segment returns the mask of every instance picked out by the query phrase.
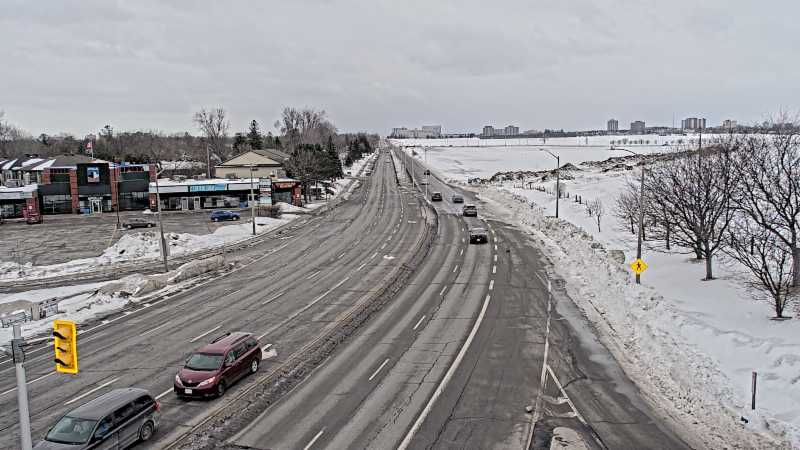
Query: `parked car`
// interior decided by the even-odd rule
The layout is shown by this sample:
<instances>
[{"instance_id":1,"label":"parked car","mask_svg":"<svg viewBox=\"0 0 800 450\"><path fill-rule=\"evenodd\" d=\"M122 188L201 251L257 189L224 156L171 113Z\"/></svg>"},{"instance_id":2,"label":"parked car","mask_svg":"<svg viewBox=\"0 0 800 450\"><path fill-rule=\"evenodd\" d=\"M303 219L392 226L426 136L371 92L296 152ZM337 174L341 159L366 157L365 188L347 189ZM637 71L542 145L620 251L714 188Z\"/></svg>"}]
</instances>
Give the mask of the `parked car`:
<instances>
[{"instance_id":1,"label":"parked car","mask_svg":"<svg viewBox=\"0 0 800 450\"><path fill-rule=\"evenodd\" d=\"M473 217L477 217L477 209L475 205L470 204L466 204L463 208L462 211L462 215L465 217L471 216Z\"/></svg>"},{"instance_id":2,"label":"parked car","mask_svg":"<svg viewBox=\"0 0 800 450\"><path fill-rule=\"evenodd\" d=\"M122 223L122 227L129 230L135 228L146 228L155 227L156 223L146 219L134 217L135 218L130 218L126 220Z\"/></svg>"},{"instance_id":3,"label":"parked car","mask_svg":"<svg viewBox=\"0 0 800 450\"><path fill-rule=\"evenodd\" d=\"M452 204L453 203L464 203L464 197L459 194L453 194L451 197Z\"/></svg>"},{"instance_id":4,"label":"parked car","mask_svg":"<svg viewBox=\"0 0 800 450\"><path fill-rule=\"evenodd\" d=\"M420 185L428 185L428 180L426 179L424 179L419 182Z\"/></svg>"},{"instance_id":5,"label":"parked car","mask_svg":"<svg viewBox=\"0 0 800 450\"><path fill-rule=\"evenodd\" d=\"M474 227L469 229L469 240L470 244L487 243L488 241L488 237L486 229L478 227Z\"/></svg>"},{"instance_id":6,"label":"parked car","mask_svg":"<svg viewBox=\"0 0 800 450\"><path fill-rule=\"evenodd\" d=\"M424 171L424 175L429 175L431 174L430 170L427 169Z\"/></svg>"},{"instance_id":7,"label":"parked car","mask_svg":"<svg viewBox=\"0 0 800 450\"><path fill-rule=\"evenodd\" d=\"M124 449L138 442L149 440L157 430L160 414L160 405L147 390L136 388L125 388L110 391L78 407L59 418L46 434L43 441L39 442L34 448L39 450L88 449Z\"/></svg>"},{"instance_id":8,"label":"parked car","mask_svg":"<svg viewBox=\"0 0 800 450\"><path fill-rule=\"evenodd\" d=\"M442 194L439 192L433 192L431 196L431 200L434 201L442 201L443 199Z\"/></svg>"},{"instance_id":9,"label":"parked car","mask_svg":"<svg viewBox=\"0 0 800 450\"><path fill-rule=\"evenodd\" d=\"M35 224L42 223L43 221L43 217L40 213L36 212L29 212L26 217L26 223L29 224Z\"/></svg>"},{"instance_id":10,"label":"parked car","mask_svg":"<svg viewBox=\"0 0 800 450\"><path fill-rule=\"evenodd\" d=\"M366 170L365 172L365 176L369 177L370 175L371 177L372 172L370 170Z\"/></svg>"},{"instance_id":11,"label":"parked car","mask_svg":"<svg viewBox=\"0 0 800 450\"><path fill-rule=\"evenodd\" d=\"M209 344L192 353L186 360L185 364L175 376L174 385L174 391L178 397L197 397L222 396L228 388L244 376L257 372L261 361L262 353L258 341L252 334L243 332L233 332L220 336Z\"/></svg>"},{"instance_id":12,"label":"parked car","mask_svg":"<svg viewBox=\"0 0 800 450\"><path fill-rule=\"evenodd\" d=\"M215 222L222 221L227 221L231 220L235 221L240 220L240 215L236 212L225 210L219 210L211 212L210 219Z\"/></svg>"}]
</instances>

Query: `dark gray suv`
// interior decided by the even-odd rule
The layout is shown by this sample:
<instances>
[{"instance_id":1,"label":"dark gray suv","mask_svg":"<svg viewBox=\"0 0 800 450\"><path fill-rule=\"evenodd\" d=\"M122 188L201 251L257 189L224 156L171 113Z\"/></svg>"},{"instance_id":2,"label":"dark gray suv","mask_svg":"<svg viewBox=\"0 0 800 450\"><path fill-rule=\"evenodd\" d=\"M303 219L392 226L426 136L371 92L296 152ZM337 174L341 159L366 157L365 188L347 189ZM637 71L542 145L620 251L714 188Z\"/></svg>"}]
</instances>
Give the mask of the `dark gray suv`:
<instances>
[{"instance_id":1,"label":"dark gray suv","mask_svg":"<svg viewBox=\"0 0 800 450\"><path fill-rule=\"evenodd\" d=\"M152 437L158 425L160 404L145 389L131 388L113 390L80 406L61 417L48 431L43 441L37 444L34 449L46 450L111 449L124 449L140 441L146 441Z\"/></svg>"}]
</instances>

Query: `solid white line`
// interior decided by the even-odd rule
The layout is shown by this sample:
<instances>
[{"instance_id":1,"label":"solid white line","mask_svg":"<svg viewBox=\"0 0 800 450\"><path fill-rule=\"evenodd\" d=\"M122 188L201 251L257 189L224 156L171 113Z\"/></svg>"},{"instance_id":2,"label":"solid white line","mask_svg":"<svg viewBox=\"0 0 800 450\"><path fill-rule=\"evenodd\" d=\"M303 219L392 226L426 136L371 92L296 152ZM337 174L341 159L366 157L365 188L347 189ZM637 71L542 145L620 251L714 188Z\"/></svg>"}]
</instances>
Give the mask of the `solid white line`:
<instances>
[{"instance_id":1,"label":"solid white line","mask_svg":"<svg viewBox=\"0 0 800 450\"><path fill-rule=\"evenodd\" d=\"M497 266L495 265L493 265L492 272L493 274L497 274L496 273Z\"/></svg>"},{"instance_id":2,"label":"solid white line","mask_svg":"<svg viewBox=\"0 0 800 450\"><path fill-rule=\"evenodd\" d=\"M306 277L306 279L310 279L313 278L318 275L321 271L319 271L319 270L315 272Z\"/></svg>"},{"instance_id":3,"label":"solid white line","mask_svg":"<svg viewBox=\"0 0 800 450\"><path fill-rule=\"evenodd\" d=\"M389 361L389 358L386 358L382 364L378 367L368 379L368 381L372 381L375 377Z\"/></svg>"},{"instance_id":4,"label":"solid white line","mask_svg":"<svg viewBox=\"0 0 800 450\"><path fill-rule=\"evenodd\" d=\"M366 264L367 263L363 263L363 264L359 266L356 270L356 272L360 271Z\"/></svg>"},{"instance_id":5,"label":"solid white line","mask_svg":"<svg viewBox=\"0 0 800 450\"><path fill-rule=\"evenodd\" d=\"M464 249L461 249L460 254L460 256L462 256L464 252Z\"/></svg>"},{"instance_id":6,"label":"solid white line","mask_svg":"<svg viewBox=\"0 0 800 450\"><path fill-rule=\"evenodd\" d=\"M489 304L491 296L487 295L477 319L470 333L453 362L421 413L399 446L397 450L404 450L408 448L413 437L432 410L433 406L441 395L463 359L481 324Z\"/></svg>"},{"instance_id":7,"label":"solid white line","mask_svg":"<svg viewBox=\"0 0 800 450\"><path fill-rule=\"evenodd\" d=\"M73 403L99 390L113 383L118 380L118 377L116 377L111 380L99 386L64 403L65 406Z\"/></svg>"},{"instance_id":8,"label":"solid white line","mask_svg":"<svg viewBox=\"0 0 800 450\"><path fill-rule=\"evenodd\" d=\"M218 326L213 328L196 337L189 341L191 343L195 342L200 339L209 334L221 328L221 325Z\"/></svg>"},{"instance_id":9,"label":"solid white line","mask_svg":"<svg viewBox=\"0 0 800 450\"><path fill-rule=\"evenodd\" d=\"M51 376L55 374L57 372L50 372L50 373L29 381L27 381L26 385L29 385L33 383L43 379ZM14 391L18 388L15 387L1 393L0 392L0 396L1 396Z\"/></svg>"},{"instance_id":10,"label":"solid white line","mask_svg":"<svg viewBox=\"0 0 800 450\"><path fill-rule=\"evenodd\" d=\"M304 448L303 450L309 450L317 440L321 437L325 430L324 428L318 432L312 439Z\"/></svg>"},{"instance_id":11,"label":"solid white line","mask_svg":"<svg viewBox=\"0 0 800 450\"><path fill-rule=\"evenodd\" d=\"M415 325L412 329L412 331L415 331L423 321L426 317L424 314Z\"/></svg>"},{"instance_id":12,"label":"solid white line","mask_svg":"<svg viewBox=\"0 0 800 450\"><path fill-rule=\"evenodd\" d=\"M453 272L454 273L458 270L459 266L457 264L453 269L452 273Z\"/></svg>"},{"instance_id":13,"label":"solid white line","mask_svg":"<svg viewBox=\"0 0 800 450\"><path fill-rule=\"evenodd\" d=\"M165 322L165 323L142 333L141 336L144 336L151 333L169 324L169 322Z\"/></svg>"},{"instance_id":14,"label":"solid white line","mask_svg":"<svg viewBox=\"0 0 800 450\"><path fill-rule=\"evenodd\" d=\"M285 294L287 290L284 290L280 292L267 300L261 303L263 305L269 304L270 303Z\"/></svg>"},{"instance_id":15,"label":"solid white line","mask_svg":"<svg viewBox=\"0 0 800 450\"><path fill-rule=\"evenodd\" d=\"M447 286L443 286L439 294L441 296L443 295L447 288Z\"/></svg>"},{"instance_id":16,"label":"solid white line","mask_svg":"<svg viewBox=\"0 0 800 450\"><path fill-rule=\"evenodd\" d=\"M493 290L494 282L494 280L490 280L489 289L489 290Z\"/></svg>"},{"instance_id":17,"label":"solid white line","mask_svg":"<svg viewBox=\"0 0 800 450\"><path fill-rule=\"evenodd\" d=\"M167 390L155 397L156 400L158 400L160 399L174 390L175 389L171 388Z\"/></svg>"}]
</instances>

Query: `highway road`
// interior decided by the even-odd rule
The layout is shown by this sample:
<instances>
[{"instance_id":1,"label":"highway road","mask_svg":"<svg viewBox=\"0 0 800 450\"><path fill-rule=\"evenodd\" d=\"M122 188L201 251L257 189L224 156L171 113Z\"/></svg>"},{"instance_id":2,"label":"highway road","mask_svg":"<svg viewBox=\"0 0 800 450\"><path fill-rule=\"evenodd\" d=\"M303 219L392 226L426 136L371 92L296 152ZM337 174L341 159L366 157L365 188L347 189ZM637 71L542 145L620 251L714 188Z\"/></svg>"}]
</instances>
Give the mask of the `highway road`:
<instances>
[{"instance_id":1,"label":"highway road","mask_svg":"<svg viewBox=\"0 0 800 450\"><path fill-rule=\"evenodd\" d=\"M146 388L162 402L162 422L152 446L158 448L224 406L267 374L273 366L277 366L379 289L402 268L434 219L403 187L397 185L393 166L384 154L378 161L371 177L366 178L350 199L328 213L300 220L298 226L278 238L244 250L238 259L249 263L218 279L205 280L192 289L167 298L136 305L103 320L81 325L79 332L78 348L81 372L75 376L54 373L51 345L41 345L28 349L26 364L34 440L39 439L59 415L113 388L133 386ZM263 364L258 375L249 377L235 386L221 399L206 401L178 401L171 391L174 375L187 353L231 329L249 331L258 335L262 344L277 352L277 356ZM0 448L18 448L18 426L14 372L9 360L1 359L0 369Z\"/></svg>"}]
</instances>

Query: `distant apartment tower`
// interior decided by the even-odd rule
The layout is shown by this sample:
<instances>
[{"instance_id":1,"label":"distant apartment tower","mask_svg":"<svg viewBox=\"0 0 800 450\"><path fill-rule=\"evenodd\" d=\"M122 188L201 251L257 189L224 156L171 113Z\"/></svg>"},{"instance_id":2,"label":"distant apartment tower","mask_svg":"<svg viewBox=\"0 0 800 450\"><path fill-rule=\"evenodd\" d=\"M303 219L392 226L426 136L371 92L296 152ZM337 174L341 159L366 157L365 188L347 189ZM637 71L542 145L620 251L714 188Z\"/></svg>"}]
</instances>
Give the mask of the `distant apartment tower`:
<instances>
[{"instance_id":1,"label":"distant apartment tower","mask_svg":"<svg viewBox=\"0 0 800 450\"><path fill-rule=\"evenodd\" d=\"M482 136L487 137L491 137L496 135L495 130L493 126L487 125L483 127Z\"/></svg>"},{"instance_id":2,"label":"distant apartment tower","mask_svg":"<svg viewBox=\"0 0 800 450\"><path fill-rule=\"evenodd\" d=\"M646 126L644 121L635 121L631 123L630 128L630 134L645 134L646 130Z\"/></svg>"},{"instance_id":3,"label":"distant apartment tower","mask_svg":"<svg viewBox=\"0 0 800 450\"><path fill-rule=\"evenodd\" d=\"M728 119L722 122L722 127L725 129L733 129L738 127L738 124L736 120L732 120Z\"/></svg>"},{"instance_id":4,"label":"distant apartment tower","mask_svg":"<svg viewBox=\"0 0 800 450\"><path fill-rule=\"evenodd\" d=\"M614 119L610 119L607 123L607 131L612 132L618 132L619 128L619 124L618 120Z\"/></svg>"},{"instance_id":5,"label":"distant apartment tower","mask_svg":"<svg viewBox=\"0 0 800 450\"><path fill-rule=\"evenodd\" d=\"M681 128L684 130L701 130L706 128L706 118L700 118L692 117L690 118L686 118L681 121Z\"/></svg>"},{"instance_id":6,"label":"distant apartment tower","mask_svg":"<svg viewBox=\"0 0 800 450\"><path fill-rule=\"evenodd\" d=\"M505 127L504 131L504 135L507 136L514 136L519 135L519 127L511 125L509 125Z\"/></svg>"},{"instance_id":7,"label":"distant apartment tower","mask_svg":"<svg viewBox=\"0 0 800 450\"><path fill-rule=\"evenodd\" d=\"M437 138L441 137L442 131L441 133L442 128L439 124L435 126L424 126L420 129L409 129L405 127L393 128L392 131L391 137L398 138Z\"/></svg>"}]
</instances>

